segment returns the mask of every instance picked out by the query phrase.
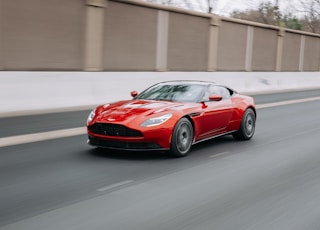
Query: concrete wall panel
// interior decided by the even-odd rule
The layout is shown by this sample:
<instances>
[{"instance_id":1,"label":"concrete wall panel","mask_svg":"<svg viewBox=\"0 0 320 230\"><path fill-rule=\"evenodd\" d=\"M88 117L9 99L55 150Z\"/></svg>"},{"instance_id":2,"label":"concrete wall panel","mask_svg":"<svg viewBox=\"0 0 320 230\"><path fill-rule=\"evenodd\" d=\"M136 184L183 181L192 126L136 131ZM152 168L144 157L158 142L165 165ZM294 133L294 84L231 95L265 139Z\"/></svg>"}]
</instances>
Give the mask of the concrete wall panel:
<instances>
[{"instance_id":1,"label":"concrete wall panel","mask_svg":"<svg viewBox=\"0 0 320 230\"><path fill-rule=\"evenodd\" d=\"M120 3L109 1L106 8L105 21L104 46L104 52L103 61L105 70L155 70L156 66L157 29L157 23L158 11L154 9Z\"/></svg>"},{"instance_id":2,"label":"concrete wall panel","mask_svg":"<svg viewBox=\"0 0 320 230\"><path fill-rule=\"evenodd\" d=\"M319 71L320 57L320 38L310 36L305 38L304 60L303 65L303 71Z\"/></svg>"},{"instance_id":3,"label":"concrete wall panel","mask_svg":"<svg viewBox=\"0 0 320 230\"><path fill-rule=\"evenodd\" d=\"M284 41L282 59L282 71L298 71L299 69L300 46L301 42L301 35L293 33L286 33L284 37Z\"/></svg>"},{"instance_id":4,"label":"concrete wall panel","mask_svg":"<svg viewBox=\"0 0 320 230\"><path fill-rule=\"evenodd\" d=\"M286 29L273 26L192 11L134 0L0 0L0 70L42 70L133 71L244 71L320 71L320 35Z\"/></svg>"},{"instance_id":5,"label":"concrete wall panel","mask_svg":"<svg viewBox=\"0 0 320 230\"><path fill-rule=\"evenodd\" d=\"M14 70L48 69L53 70L68 70L81 69L83 64L83 42L85 10L85 5L83 1L75 0L52 0L48 1L38 0L2 0L0 9L1 21L1 46L2 60L0 64L3 69Z\"/></svg>"},{"instance_id":6,"label":"concrete wall panel","mask_svg":"<svg viewBox=\"0 0 320 230\"><path fill-rule=\"evenodd\" d=\"M247 26L245 25L228 22L222 21L219 29L218 48L217 70L237 71L241 71L245 70L246 51L247 33Z\"/></svg>"},{"instance_id":7,"label":"concrete wall panel","mask_svg":"<svg viewBox=\"0 0 320 230\"><path fill-rule=\"evenodd\" d=\"M278 31L270 29L255 27L254 28L253 42L252 59L252 70L255 71L275 71L276 64L277 46L277 41Z\"/></svg>"},{"instance_id":8,"label":"concrete wall panel","mask_svg":"<svg viewBox=\"0 0 320 230\"><path fill-rule=\"evenodd\" d=\"M169 23L168 46L168 69L175 71L207 71L209 41L208 42L209 34L209 18L205 18L171 12L169 16Z\"/></svg>"}]
</instances>

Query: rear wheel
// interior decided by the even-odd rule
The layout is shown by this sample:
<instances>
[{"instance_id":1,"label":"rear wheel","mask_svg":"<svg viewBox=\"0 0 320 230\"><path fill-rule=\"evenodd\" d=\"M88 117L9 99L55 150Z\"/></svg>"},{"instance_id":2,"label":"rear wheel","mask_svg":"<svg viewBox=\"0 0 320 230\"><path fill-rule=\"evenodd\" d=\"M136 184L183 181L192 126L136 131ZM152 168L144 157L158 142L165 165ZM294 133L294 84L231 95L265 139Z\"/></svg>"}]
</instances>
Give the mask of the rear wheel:
<instances>
[{"instance_id":1,"label":"rear wheel","mask_svg":"<svg viewBox=\"0 0 320 230\"><path fill-rule=\"evenodd\" d=\"M193 127L189 120L187 118L183 118L178 121L178 122L175 127L172 135L171 146L171 153L176 157L182 157L187 155L188 154L192 144L193 138Z\"/></svg>"},{"instance_id":2,"label":"rear wheel","mask_svg":"<svg viewBox=\"0 0 320 230\"><path fill-rule=\"evenodd\" d=\"M254 111L250 108L246 110L242 118L240 128L237 132L233 133L233 137L238 140L248 140L252 138L254 134L255 130L256 117Z\"/></svg>"}]
</instances>

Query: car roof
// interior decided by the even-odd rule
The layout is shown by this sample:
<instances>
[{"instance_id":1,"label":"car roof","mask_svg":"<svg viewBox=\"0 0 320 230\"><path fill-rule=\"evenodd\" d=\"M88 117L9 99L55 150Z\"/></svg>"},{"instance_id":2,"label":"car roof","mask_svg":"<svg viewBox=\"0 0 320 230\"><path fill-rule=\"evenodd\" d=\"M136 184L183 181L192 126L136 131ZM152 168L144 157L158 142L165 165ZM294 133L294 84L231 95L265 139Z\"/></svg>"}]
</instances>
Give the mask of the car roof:
<instances>
[{"instance_id":1,"label":"car roof","mask_svg":"<svg viewBox=\"0 0 320 230\"><path fill-rule=\"evenodd\" d=\"M157 83L160 84L173 84L171 85L180 84L189 84L206 85L218 85L214 82L207 81L195 80L173 80L171 81L166 81Z\"/></svg>"},{"instance_id":2,"label":"car roof","mask_svg":"<svg viewBox=\"0 0 320 230\"><path fill-rule=\"evenodd\" d=\"M227 90L231 90L236 93L237 93L237 91L227 86L220 84L219 84L215 82L199 80L172 80L170 81L166 81L160 82L154 85L165 84L173 84L171 85L185 84L202 85L208 86L211 85L219 86L229 89Z\"/></svg>"}]
</instances>

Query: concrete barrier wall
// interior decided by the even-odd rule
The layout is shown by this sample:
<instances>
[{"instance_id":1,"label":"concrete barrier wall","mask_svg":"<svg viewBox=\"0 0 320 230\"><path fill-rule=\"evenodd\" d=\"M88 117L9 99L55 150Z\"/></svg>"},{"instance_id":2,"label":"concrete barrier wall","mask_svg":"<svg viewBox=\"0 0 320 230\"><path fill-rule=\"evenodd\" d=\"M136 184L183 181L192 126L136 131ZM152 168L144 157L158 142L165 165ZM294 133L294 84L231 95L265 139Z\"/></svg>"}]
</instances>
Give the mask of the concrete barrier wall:
<instances>
[{"instance_id":1,"label":"concrete barrier wall","mask_svg":"<svg viewBox=\"0 0 320 230\"><path fill-rule=\"evenodd\" d=\"M320 42L319 38L310 36L304 36L304 45L303 64L303 69L304 69L312 71L319 71L319 64L320 46Z\"/></svg>"},{"instance_id":2,"label":"concrete barrier wall","mask_svg":"<svg viewBox=\"0 0 320 230\"><path fill-rule=\"evenodd\" d=\"M157 33L158 10L154 9L119 3L110 1L105 9L104 29L103 48L103 70L154 70L156 61Z\"/></svg>"},{"instance_id":3,"label":"concrete barrier wall","mask_svg":"<svg viewBox=\"0 0 320 230\"><path fill-rule=\"evenodd\" d=\"M271 71L275 70L276 66L277 50L277 43L278 31L272 29L268 29L264 28L254 27L253 33L252 54L252 68L250 68L254 71Z\"/></svg>"},{"instance_id":4,"label":"concrete barrier wall","mask_svg":"<svg viewBox=\"0 0 320 230\"><path fill-rule=\"evenodd\" d=\"M169 15L168 42L167 70L180 71L178 70L189 71L206 71L207 69L208 56L209 32L209 19L201 17L194 16L190 17L189 15L178 13L171 12Z\"/></svg>"},{"instance_id":5,"label":"concrete barrier wall","mask_svg":"<svg viewBox=\"0 0 320 230\"><path fill-rule=\"evenodd\" d=\"M320 71L320 35L297 31L240 20L148 3L140 0L52 0L48 1L38 0L0 0L0 70L56 70L119 71Z\"/></svg>"},{"instance_id":6,"label":"concrete barrier wall","mask_svg":"<svg viewBox=\"0 0 320 230\"><path fill-rule=\"evenodd\" d=\"M1 0L0 3L0 68L7 70L57 69L74 70L83 68L83 46L84 42L83 38L84 32L85 8L83 1L75 0L52 0L48 1L38 0Z\"/></svg>"},{"instance_id":7,"label":"concrete barrier wall","mask_svg":"<svg viewBox=\"0 0 320 230\"><path fill-rule=\"evenodd\" d=\"M242 71L246 70L246 63L247 41L248 27L245 25L234 23L232 22L222 21L219 30L219 34L217 52L217 69L219 70L238 71Z\"/></svg>"},{"instance_id":8,"label":"concrete barrier wall","mask_svg":"<svg viewBox=\"0 0 320 230\"><path fill-rule=\"evenodd\" d=\"M283 52L282 57L282 70L285 71L299 71L299 61L300 53L301 35L294 33L286 33L285 37L284 38Z\"/></svg>"}]
</instances>

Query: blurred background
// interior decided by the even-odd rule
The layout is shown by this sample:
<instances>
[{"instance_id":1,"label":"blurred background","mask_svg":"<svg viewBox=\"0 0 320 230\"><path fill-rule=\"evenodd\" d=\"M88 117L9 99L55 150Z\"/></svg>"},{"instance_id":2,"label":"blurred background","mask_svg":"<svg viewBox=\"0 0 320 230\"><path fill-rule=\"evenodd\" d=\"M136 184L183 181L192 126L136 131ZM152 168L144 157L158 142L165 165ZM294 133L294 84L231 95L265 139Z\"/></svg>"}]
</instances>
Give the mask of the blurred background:
<instances>
[{"instance_id":1,"label":"blurred background","mask_svg":"<svg viewBox=\"0 0 320 230\"><path fill-rule=\"evenodd\" d=\"M113 71L319 71L320 55L319 35L320 21L320 4L318 0L240 1L214 0L60 0L44 1L40 0L0 0L0 70L41 70L60 71L64 70Z\"/></svg>"},{"instance_id":2,"label":"blurred background","mask_svg":"<svg viewBox=\"0 0 320 230\"><path fill-rule=\"evenodd\" d=\"M320 115L320 0L71 0L0 0L0 87L0 230L7 230L179 230L235 230L320 230L320 157L319 153ZM95 105L130 98L130 90L140 91L154 83L173 79L214 81L252 95L257 106L257 127L254 138L247 142L235 141L228 135L194 145L188 157L177 159L171 157L165 152L136 152L114 151L93 148L87 145L86 120Z\"/></svg>"}]
</instances>

